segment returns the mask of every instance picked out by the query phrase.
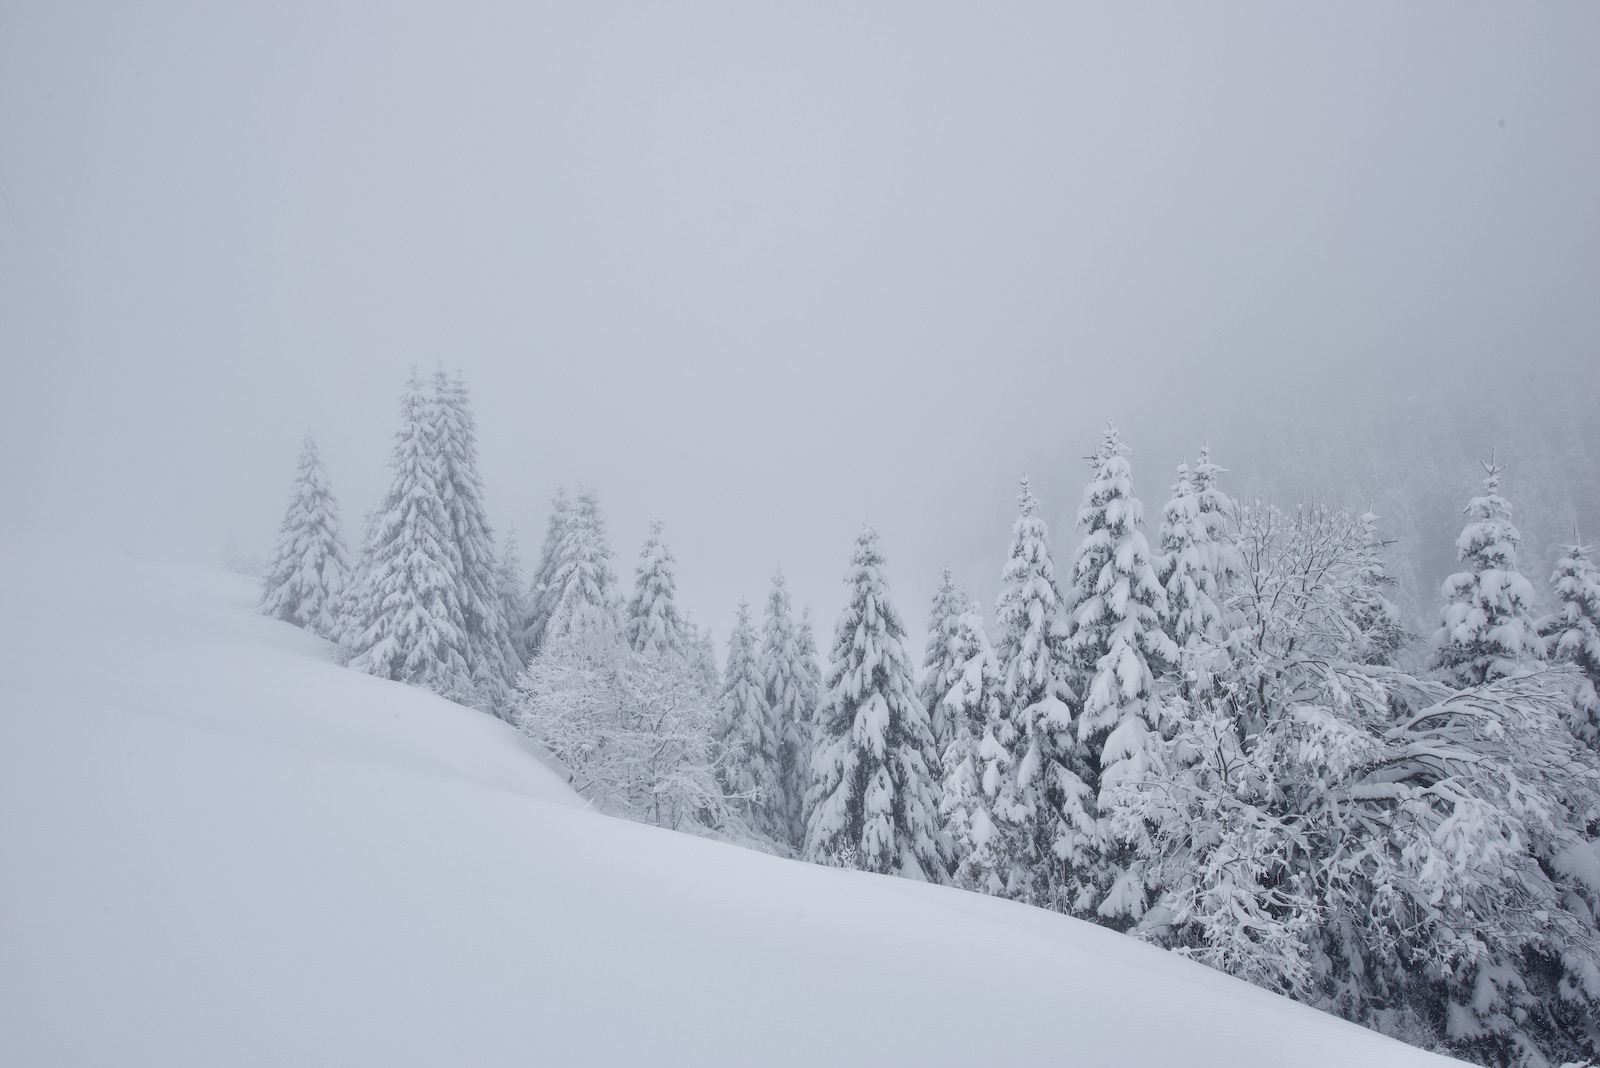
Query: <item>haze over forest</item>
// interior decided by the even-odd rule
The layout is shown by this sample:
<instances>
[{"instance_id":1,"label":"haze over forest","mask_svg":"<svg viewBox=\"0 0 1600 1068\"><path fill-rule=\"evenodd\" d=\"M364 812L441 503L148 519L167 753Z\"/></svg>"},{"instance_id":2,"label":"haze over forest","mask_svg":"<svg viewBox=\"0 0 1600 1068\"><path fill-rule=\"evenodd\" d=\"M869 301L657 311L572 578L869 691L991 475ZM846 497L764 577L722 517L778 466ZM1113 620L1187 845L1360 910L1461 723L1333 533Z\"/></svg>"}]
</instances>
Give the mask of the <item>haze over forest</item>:
<instances>
[{"instance_id":1,"label":"haze over forest","mask_svg":"<svg viewBox=\"0 0 1600 1068\"><path fill-rule=\"evenodd\" d=\"M1175 465L1209 439L1231 492L1368 500L1384 518L1407 611L1431 620L1481 458L1498 448L1537 588L1573 525L1600 532L1600 208L1600 13L1591 4L1342 6L1337 11L812 5L785 14L730 5L396 8L285 4L254 12L13 4L0 13L0 352L5 353L3 537L213 561L230 533L246 551L270 546L302 433L317 432L351 540L383 489L398 394L410 365L460 367L473 393L490 516L532 550L557 485L597 487L625 574L653 516L665 518L687 608L724 637L741 594L758 600L775 564L826 627L839 610L852 535L866 517L882 531L897 602L918 630L942 562L992 606L1020 473L1031 473L1061 557L1077 540L1070 528L1103 421L1122 428L1148 517L1167 499Z\"/></svg>"}]
</instances>

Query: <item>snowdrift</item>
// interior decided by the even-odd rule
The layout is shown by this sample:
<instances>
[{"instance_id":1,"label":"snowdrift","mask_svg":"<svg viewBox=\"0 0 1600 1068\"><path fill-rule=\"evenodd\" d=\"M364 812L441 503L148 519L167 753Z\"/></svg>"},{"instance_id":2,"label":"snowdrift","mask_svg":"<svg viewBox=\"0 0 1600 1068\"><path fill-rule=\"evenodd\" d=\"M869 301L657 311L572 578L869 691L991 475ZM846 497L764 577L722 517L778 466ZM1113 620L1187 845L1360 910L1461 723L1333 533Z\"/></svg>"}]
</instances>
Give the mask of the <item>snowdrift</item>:
<instances>
[{"instance_id":1,"label":"snowdrift","mask_svg":"<svg viewBox=\"0 0 1600 1068\"><path fill-rule=\"evenodd\" d=\"M121 560L45 560L17 553L0 589L0 1056L5 1065L924 1065L1399 1066L1449 1063L1088 923L954 890L801 864L596 815L507 726L429 695L339 668L325 642L253 613L256 585L233 575Z\"/></svg>"}]
</instances>

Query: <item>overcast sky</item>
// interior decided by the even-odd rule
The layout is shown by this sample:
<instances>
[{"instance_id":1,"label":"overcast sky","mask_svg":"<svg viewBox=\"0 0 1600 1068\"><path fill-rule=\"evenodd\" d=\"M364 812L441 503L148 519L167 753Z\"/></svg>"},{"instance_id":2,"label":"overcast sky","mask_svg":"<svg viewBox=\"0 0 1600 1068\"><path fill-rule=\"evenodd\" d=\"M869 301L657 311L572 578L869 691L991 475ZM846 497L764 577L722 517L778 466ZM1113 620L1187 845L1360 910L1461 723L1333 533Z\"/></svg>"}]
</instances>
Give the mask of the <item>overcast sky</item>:
<instances>
[{"instance_id":1,"label":"overcast sky","mask_svg":"<svg viewBox=\"0 0 1600 1068\"><path fill-rule=\"evenodd\" d=\"M666 519L686 603L723 638L739 595L758 603L775 564L830 629L853 536L863 518L880 527L901 609L919 631L940 562L949 562L992 603L1019 473L1036 473L1064 568L1084 464L1105 418L1127 427L1140 491L1153 518L1186 443L1236 441L1264 405L1343 402L1363 379L1416 384L1502 366L1546 368L1600 383L1600 4L1428 4L468 4L80 4L10 0L0 7L0 440L4 535L212 560L230 531L246 549L271 544L302 433L318 433L351 541L383 489L397 397L409 365L459 367L474 391L487 498L497 528L515 521L532 556L557 484L597 486L625 577L652 515Z\"/></svg>"}]
</instances>

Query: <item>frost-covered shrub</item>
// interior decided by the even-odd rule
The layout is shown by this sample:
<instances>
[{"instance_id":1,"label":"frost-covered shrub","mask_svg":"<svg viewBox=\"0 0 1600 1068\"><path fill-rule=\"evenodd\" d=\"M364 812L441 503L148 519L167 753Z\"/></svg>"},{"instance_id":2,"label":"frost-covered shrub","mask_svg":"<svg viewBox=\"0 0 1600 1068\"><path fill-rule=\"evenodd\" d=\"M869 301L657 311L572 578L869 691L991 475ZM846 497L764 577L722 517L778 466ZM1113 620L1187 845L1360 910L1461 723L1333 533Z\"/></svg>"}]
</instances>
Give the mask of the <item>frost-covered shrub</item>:
<instances>
[{"instance_id":1,"label":"frost-covered shrub","mask_svg":"<svg viewBox=\"0 0 1600 1068\"><path fill-rule=\"evenodd\" d=\"M1142 851L1160 898L1138 927L1142 936L1381 1030L1440 1045L1488 1064L1520 1063L1524 1055L1576 1059L1596 1054L1594 1021L1600 1018L1599 866L1587 831L1600 812L1600 769L1565 727L1572 671L1532 664L1466 687L1369 662L1383 614L1366 611L1375 578L1369 524L1340 509L1316 506L1287 511L1259 503L1242 510L1238 539L1244 568L1227 605L1237 622L1225 644L1208 652L1211 684L1167 705L1163 765L1143 782L1122 783L1121 833L1144 836Z\"/></svg>"},{"instance_id":2,"label":"frost-covered shrub","mask_svg":"<svg viewBox=\"0 0 1600 1068\"><path fill-rule=\"evenodd\" d=\"M632 651L618 628L591 624L554 632L519 679L516 723L527 736L545 748L569 772L571 785L603 812L674 829L716 835L753 845L752 835L737 816L718 782L714 733L716 707L689 660L677 653Z\"/></svg>"}]
</instances>

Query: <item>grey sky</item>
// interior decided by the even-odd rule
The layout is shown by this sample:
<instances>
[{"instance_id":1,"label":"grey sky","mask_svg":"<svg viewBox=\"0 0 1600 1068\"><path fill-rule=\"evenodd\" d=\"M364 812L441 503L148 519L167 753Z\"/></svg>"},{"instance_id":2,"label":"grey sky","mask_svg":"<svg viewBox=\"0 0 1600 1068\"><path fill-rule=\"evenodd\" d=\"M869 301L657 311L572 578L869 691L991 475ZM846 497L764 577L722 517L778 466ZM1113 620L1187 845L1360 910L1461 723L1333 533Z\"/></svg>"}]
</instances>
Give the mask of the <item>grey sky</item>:
<instances>
[{"instance_id":1,"label":"grey sky","mask_svg":"<svg viewBox=\"0 0 1600 1068\"><path fill-rule=\"evenodd\" d=\"M5 362L1 533L211 559L229 530L247 547L271 542L302 432L318 432L351 540L382 489L396 398L409 364L461 367L475 395L487 496L497 527L515 521L531 556L556 485L595 484L626 575L651 515L666 518L686 602L723 637L739 594L758 602L775 563L830 627L854 530L869 516L881 529L900 606L919 630L938 563L948 560L991 601L1020 471L1036 473L1063 567L1086 454L1106 417L1126 425L1140 491L1153 518L1183 449L1240 440L1262 406L1344 404L1363 374L1409 389L1499 363L1546 372L1495 389L1548 389L1558 373L1593 391L1600 377L1600 5L1364 5L502 4L77 5L12 1L0 9L0 351Z\"/></svg>"}]
</instances>

